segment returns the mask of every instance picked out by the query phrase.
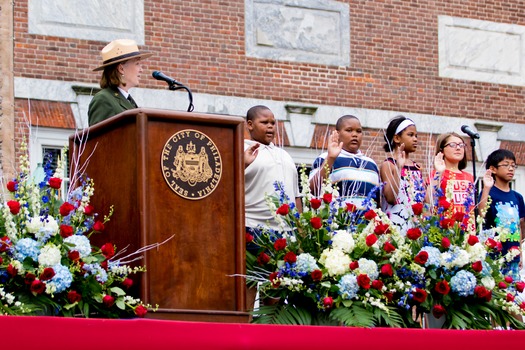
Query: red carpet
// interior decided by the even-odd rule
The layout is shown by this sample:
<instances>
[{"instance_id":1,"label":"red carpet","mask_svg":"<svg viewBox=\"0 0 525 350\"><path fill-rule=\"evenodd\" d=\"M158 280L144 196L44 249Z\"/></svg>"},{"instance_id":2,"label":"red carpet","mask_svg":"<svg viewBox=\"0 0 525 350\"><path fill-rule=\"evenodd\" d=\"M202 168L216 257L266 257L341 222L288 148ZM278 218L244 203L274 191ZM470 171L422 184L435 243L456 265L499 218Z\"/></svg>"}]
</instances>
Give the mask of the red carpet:
<instances>
[{"instance_id":1,"label":"red carpet","mask_svg":"<svg viewBox=\"0 0 525 350\"><path fill-rule=\"evenodd\" d=\"M393 350L422 349L426 350L479 349L512 349L522 345L525 340L525 331L462 331L378 328L368 329L362 328L307 326L285 326L189 322L143 319L119 320L42 317L30 317L0 316L0 327L2 335L0 342L2 349L36 349L40 350L55 349L93 350L104 349L257 349L265 350L274 349L296 350L311 349L384 349Z\"/></svg>"}]
</instances>

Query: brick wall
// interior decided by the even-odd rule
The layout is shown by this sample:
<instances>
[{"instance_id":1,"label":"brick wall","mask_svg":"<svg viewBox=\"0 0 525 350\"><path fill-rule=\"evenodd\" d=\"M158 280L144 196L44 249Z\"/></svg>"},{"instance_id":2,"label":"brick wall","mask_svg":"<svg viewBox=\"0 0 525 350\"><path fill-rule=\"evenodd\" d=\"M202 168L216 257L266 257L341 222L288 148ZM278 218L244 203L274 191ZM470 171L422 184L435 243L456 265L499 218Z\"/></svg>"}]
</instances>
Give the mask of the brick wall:
<instances>
[{"instance_id":1,"label":"brick wall","mask_svg":"<svg viewBox=\"0 0 525 350\"><path fill-rule=\"evenodd\" d=\"M194 92L274 100L400 111L512 122L525 123L524 87L439 78L438 73L437 16L444 15L519 25L525 25L525 8L522 0L486 1L468 0L456 1L428 0L368 1L346 1L350 7L351 45L351 67L340 67L265 60L246 57L244 50L244 0L216 1L204 0L170 1L145 0L145 49L156 54L145 62L144 75L149 75L152 70L164 71L191 87ZM33 35L27 34L27 0L15 1L15 74L21 77L98 83L99 73L90 71L100 63L99 51L106 43L102 42ZM380 134L378 145L370 146L373 139L366 138L364 147L373 147L374 158L383 159L384 153L381 149L383 142ZM165 84L151 79L142 79L142 88L165 88ZM421 149L415 158L426 156L427 150Z\"/></svg>"}]
</instances>

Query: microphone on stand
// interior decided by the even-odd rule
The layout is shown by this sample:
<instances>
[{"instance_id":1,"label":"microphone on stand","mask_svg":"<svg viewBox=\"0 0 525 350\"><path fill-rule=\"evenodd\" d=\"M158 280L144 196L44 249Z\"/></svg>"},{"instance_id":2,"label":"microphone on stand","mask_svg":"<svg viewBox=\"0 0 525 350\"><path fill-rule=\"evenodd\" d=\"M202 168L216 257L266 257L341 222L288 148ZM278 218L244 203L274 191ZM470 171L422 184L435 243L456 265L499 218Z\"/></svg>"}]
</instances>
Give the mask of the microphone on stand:
<instances>
[{"instance_id":1,"label":"microphone on stand","mask_svg":"<svg viewBox=\"0 0 525 350\"><path fill-rule=\"evenodd\" d=\"M153 71L152 74L153 77L158 80L161 80L166 82L170 85L175 85L182 86L183 84L170 77L159 71Z\"/></svg>"},{"instance_id":2,"label":"microphone on stand","mask_svg":"<svg viewBox=\"0 0 525 350\"><path fill-rule=\"evenodd\" d=\"M468 126L467 125L463 125L462 127L461 125L461 131L466 134L473 139L480 139L480 134L474 131Z\"/></svg>"}]
</instances>

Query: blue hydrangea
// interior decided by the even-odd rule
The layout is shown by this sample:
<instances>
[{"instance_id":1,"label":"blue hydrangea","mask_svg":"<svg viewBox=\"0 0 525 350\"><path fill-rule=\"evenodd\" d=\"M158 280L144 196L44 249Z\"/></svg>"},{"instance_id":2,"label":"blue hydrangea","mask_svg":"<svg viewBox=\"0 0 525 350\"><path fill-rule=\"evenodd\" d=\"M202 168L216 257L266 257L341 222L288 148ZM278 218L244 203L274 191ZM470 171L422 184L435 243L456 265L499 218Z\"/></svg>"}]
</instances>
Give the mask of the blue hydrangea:
<instances>
[{"instance_id":1,"label":"blue hydrangea","mask_svg":"<svg viewBox=\"0 0 525 350\"><path fill-rule=\"evenodd\" d=\"M307 253L302 253L297 256L296 267L299 273L309 273L319 268L314 257L311 255Z\"/></svg>"},{"instance_id":2,"label":"blue hydrangea","mask_svg":"<svg viewBox=\"0 0 525 350\"><path fill-rule=\"evenodd\" d=\"M59 293L65 290L70 287L73 279L72 275L68 268L64 266L59 264L52 267L56 275L48 282L54 284L56 289L54 292Z\"/></svg>"},{"instance_id":3,"label":"blue hydrangea","mask_svg":"<svg viewBox=\"0 0 525 350\"><path fill-rule=\"evenodd\" d=\"M460 270L457 274L452 277L450 281L451 283L451 290L461 296L473 295L475 287L477 283L476 278L473 273L464 270Z\"/></svg>"},{"instance_id":4,"label":"blue hydrangea","mask_svg":"<svg viewBox=\"0 0 525 350\"><path fill-rule=\"evenodd\" d=\"M344 299L351 299L355 297L356 297L359 287L358 285L356 276L352 274L347 274L342 277L337 285L339 289L339 293L342 297Z\"/></svg>"},{"instance_id":5,"label":"blue hydrangea","mask_svg":"<svg viewBox=\"0 0 525 350\"><path fill-rule=\"evenodd\" d=\"M70 251L74 250L79 252L80 257L82 258L88 256L91 252L91 247L89 239L86 236L82 235L74 235L64 239L64 242L73 245L72 247L68 247Z\"/></svg>"},{"instance_id":6,"label":"blue hydrangea","mask_svg":"<svg viewBox=\"0 0 525 350\"><path fill-rule=\"evenodd\" d=\"M87 271L84 275L86 279L89 275L93 275L97 281L101 283L105 283L107 281L108 275L107 277L107 272L99 265L101 264L84 264L83 269Z\"/></svg>"},{"instance_id":7,"label":"blue hydrangea","mask_svg":"<svg viewBox=\"0 0 525 350\"><path fill-rule=\"evenodd\" d=\"M39 243L31 238L22 238L15 244L14 249L14 256L17 260L22 261L26 258L29 257L36 261L38 260L38 256L40 251Z\"/></svg>"},{"instance_id":8,"label":"blue hydrangea","mask_svg":"<svg viewBox=\"0 0 525 350\"><path fill-rule=\"evenodd\" d=\"M438 248L429 246L428 246L421 248L421 251L424 251L428 253L428 259L426 263L425 264L427 267L431 265L434 266L439 267L441 264L441 253Z\"/></svg>"}]
</instances>

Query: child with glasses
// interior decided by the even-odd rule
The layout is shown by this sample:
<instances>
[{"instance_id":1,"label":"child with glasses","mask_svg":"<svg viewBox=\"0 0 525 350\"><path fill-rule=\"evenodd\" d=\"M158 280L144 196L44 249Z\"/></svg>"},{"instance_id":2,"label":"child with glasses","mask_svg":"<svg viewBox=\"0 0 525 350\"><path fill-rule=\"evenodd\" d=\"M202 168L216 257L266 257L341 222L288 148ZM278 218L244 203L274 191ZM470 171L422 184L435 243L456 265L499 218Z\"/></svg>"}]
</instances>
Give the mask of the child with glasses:
<instances>
[{"instance_id":1,"label":"child with glasses","mask_svg":"<svg viewBox=\"0 0 525 350\"><path fill-rule=\"evenodd\" d=\"M427 190L427 196L426 201L434 205L434 211L443 214L447 214L446 216L458 220L460 213L464 213L463 222L464 226L470 221L470 227L474 227L474 223L473 210L475 206L474 199L474 180L473 175L463 170L467 167L466 144L461 136L454 132L450 132L439 136L436 143L436 151L434 161L434 170L431 174L430 186Z\"/></svg>"},{"instance_id":2,"label":"child with glasses","mask_svg":"<svg viewBox=\"0 0 525 350\"><path fill-rule=\"evenodd\" d=\"M511 151L504 149L493 151L487 158L486 164L487 174L484 178L484 187L481 195L479 206L482 214L490 196L491 201L489 206L486 211L484 219L484 229L497 228L502 229L499 233L499 238L502 243L502 256L506 254L512 249L516 249L516 256L509 262L504 265L502 273L506 275L510 275L517 282L520 278L519 274L520 256L519 252L520 246L520 242L525 236L525 207L523 196L517 192L511 189L510 184L515 174L517 168L515 156Z\"/></svg>"}]
</instances>

